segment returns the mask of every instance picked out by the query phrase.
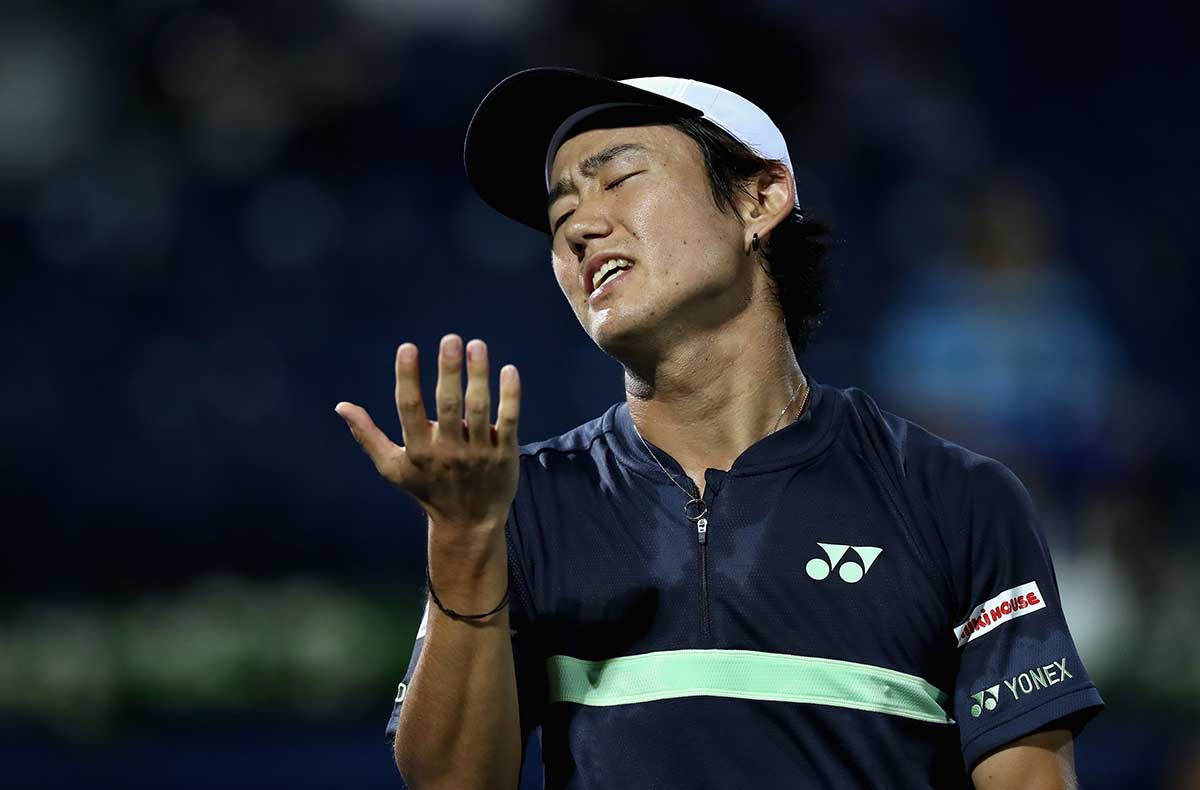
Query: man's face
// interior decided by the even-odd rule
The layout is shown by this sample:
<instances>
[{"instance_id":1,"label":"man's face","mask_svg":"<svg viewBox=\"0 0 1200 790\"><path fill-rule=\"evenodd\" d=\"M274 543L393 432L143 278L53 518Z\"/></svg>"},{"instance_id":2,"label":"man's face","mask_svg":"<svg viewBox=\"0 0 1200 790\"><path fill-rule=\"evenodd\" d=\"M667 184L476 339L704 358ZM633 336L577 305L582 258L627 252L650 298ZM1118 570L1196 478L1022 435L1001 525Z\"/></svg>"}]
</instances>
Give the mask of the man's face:
<instances>
[{"instance_id":1,"label":"man's face","mask_svg":"<svg viewBox=\"0 0 1200 790\"><path fill-rule=\"evenodd\" d=\"M749 304L751 280L740 271L746 261L742 226L732 212L721 213L713 202L703 156L690 137L671 127L660 125L589 130L567 140L557 151L552 167L549 221L553 233L552 252L555 277L585 330L600 347L619 358L623 351L644 351L705 328L715 329ZM604 275L597 289L593 275L597 264L613 257L629 269Z\"/></svg>"}]
</instances>

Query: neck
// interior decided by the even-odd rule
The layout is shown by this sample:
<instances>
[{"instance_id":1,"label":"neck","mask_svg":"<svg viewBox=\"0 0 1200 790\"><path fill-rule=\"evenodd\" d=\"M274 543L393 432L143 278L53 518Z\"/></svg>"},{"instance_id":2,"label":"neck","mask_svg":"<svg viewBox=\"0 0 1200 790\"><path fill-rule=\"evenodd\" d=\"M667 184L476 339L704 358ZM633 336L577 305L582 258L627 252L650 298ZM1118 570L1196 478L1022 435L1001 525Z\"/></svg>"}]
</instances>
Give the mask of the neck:
<instances>
[{"instance_id":1,"label":"neck","mask_svg":"<svg viewBox=\"0 0 1200 790\"><path fill-rule=\"evenodd\" d=\"M797 362L781 320L763 310L739 316L742 326L725 324L718 330L671 343L669 351L639 365L625 364L625 384L630 413L639 432L648 441L671 455L703 491L703 473L706 468L728 469L740 454L778 427L783 427L795 418L805 398L807 384Z\"/></svg>"}]
</instances>

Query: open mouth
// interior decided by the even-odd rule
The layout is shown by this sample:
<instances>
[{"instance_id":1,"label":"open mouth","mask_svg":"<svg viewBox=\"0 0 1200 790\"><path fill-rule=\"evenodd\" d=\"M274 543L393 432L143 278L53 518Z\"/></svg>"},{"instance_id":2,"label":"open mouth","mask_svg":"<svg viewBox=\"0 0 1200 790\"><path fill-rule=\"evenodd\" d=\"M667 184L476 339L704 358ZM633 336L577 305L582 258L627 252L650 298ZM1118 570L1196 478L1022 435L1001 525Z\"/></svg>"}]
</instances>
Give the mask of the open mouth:
<instances>
[{"instance_id":1,"label":"open mouth","mask_svg":"<svg viewBox=\"0 0 1200 790\"><path fill-rule=\"evenodd\" d=\"M597 291L604 285L620 277L633 266L632 262L626 259L620 258L615 258L607 261L593 274L592 281L592 291L593 295Z\"/></svg>"}]
</instances>

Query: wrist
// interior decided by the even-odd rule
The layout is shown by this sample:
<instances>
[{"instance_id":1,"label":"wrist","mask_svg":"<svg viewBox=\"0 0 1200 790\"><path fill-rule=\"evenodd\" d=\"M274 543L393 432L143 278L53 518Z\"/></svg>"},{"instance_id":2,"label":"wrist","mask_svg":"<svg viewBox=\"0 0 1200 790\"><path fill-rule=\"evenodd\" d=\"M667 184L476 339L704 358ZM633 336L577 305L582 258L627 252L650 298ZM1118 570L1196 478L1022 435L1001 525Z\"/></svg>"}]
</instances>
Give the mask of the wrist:
<instances>
[{"instance_id":1,"label":"wrist","mask_svg":"<svg viewBox=\"0 0 1200 790\"><path fill-rule=\"evenodd\" d=\"M454 620L473 623L480 623L487 620L508 606L510 593L507 582L503 596L497 605L485 612L463 612L452 609L442 602L436 591L427 568L426 573L426 582L429 595L433 603L443 614Z\"/></svg>"},{"instance_id":2,"label":"wrist","mask_svg":"<svg viewBox=\"0 0 1200 790\"><path fill-rule=\"evenodd\" d=\"M468 527L447 524L430 519L428 539L428 572L431 583L446 606L460 612L481 612L489 610L506 590L508 582L508 561L504 522L478 524Z\"/></svg>"},{"instance_id":3,"label":"wrist","mask_svg":"<svg viewBox=\"0 0 1200 790\"><path fill-rule=\"evenodd\" d=\"M462 566L481 568L491 563L497 555L506 559L507 553L504 520L486 521L463 525L429 518L428 549L431 562L435 557L444 562Z\"/></svg>"}]
</instances>

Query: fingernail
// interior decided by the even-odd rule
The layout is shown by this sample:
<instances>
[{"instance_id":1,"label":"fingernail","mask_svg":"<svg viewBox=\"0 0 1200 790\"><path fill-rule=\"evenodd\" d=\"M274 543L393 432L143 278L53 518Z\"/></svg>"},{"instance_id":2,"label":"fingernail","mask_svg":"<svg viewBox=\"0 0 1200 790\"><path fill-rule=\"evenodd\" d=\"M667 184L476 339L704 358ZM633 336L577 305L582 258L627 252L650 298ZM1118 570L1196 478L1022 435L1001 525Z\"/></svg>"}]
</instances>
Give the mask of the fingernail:
<instances>
[{"instance_id":1,"label":"fingernail","mask_svg":"<svg viewBox=\"0 0 1200 790\"><path fill-rule=\"evenodd\" d=\"M448 339L445 346L447 352L456 355L460 353L462 349L461 342L461 338L454 336Z\"/></svg>"},{"instance_id":2,"label":"fingernail","mask_svg":"<svg viewBox=\"0 0 1200 790\"><path fill-rule=\"evenodd\" d=\"M398 354L401 361L406 362L411 362L415 358L416 352L415 346L406 343L400 346Z\"/></svg>"}]
</instances>

